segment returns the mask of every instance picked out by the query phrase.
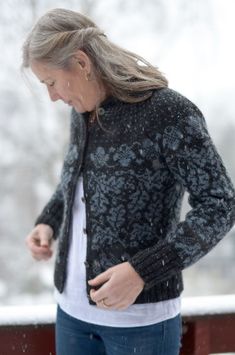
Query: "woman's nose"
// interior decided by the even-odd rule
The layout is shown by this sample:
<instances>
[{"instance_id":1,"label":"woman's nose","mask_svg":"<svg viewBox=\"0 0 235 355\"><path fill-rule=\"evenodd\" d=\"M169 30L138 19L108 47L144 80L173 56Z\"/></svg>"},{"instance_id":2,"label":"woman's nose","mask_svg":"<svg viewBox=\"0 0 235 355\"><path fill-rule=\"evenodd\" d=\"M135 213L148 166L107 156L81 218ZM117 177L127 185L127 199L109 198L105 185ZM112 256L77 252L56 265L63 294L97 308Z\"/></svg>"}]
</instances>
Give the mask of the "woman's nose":
<instances>
[{"instance_id":1,"label":"woman's nose","mask_svg":"<svg viewBox=\"0 0 235 355\"><path fill-rule=\"evenodd\" d=\"M62 98L61 97L54 89L48 87L48 93L50 97L51 101L55 102L56 101Z\"/></svg>"}]
</instances>

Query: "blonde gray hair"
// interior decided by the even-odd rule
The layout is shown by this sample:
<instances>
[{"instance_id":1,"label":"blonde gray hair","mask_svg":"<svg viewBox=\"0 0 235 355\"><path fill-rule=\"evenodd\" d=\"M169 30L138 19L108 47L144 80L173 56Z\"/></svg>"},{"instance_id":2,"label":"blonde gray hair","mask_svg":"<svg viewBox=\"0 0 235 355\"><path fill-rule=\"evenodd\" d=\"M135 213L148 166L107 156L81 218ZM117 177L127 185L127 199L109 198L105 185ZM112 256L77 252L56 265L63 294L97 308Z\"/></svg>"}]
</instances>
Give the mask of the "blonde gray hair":
<instances>
[{"instance_id":1,"label":"blonde gray hair","mask_svg":"<svg viewBox=\"0 0 235 355\"><path fill-rule=\"evenodd\" d=\"M22 68L30 67L30 63L34 60L45 63L55 68L66 69L70 68L71 59L79 49L85 52L91 60L95 73L110 94L125 102L136 102L141 101L150 96L152 89L167 87L168 83L166 79L160 71L140 56L122 48L111 42L99 27L89 18L77 12L65 9L54 9L49 11L39 19L27 37L23 46L23 59Z\"/></svg>"}]
</instances>

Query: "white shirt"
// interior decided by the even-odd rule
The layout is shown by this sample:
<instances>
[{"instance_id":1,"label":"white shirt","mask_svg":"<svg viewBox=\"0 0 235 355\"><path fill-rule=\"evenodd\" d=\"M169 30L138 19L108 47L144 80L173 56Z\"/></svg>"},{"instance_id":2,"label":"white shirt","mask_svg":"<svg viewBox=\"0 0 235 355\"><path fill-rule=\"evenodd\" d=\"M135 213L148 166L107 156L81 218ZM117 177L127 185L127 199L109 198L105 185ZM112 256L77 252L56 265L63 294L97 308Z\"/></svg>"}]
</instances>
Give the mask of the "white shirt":
<instances>
[{"instance_id":1,"label":"white shirt","mask_svg":"<svg viewBox=\"0 0 235 355\"><path fill-rule=\"evenodd\" d=\"M82 177L80 177L77 184L73 210L70 247L69 252L67 277L65 287L62 295L55 289L55 297L62 310L74 317L83 321L99 325L119 327L131 327L149 325L157 323L174 317L180 312L181 306L180 297L173 299L155 303L133 304L126 309L121 311L117 310L102 309L89 304L86 292L86 269L84 263L86 259L87 236L85 232L86 224L86 218L84 198L83 183Z\"/></svg>"}]
</instances>

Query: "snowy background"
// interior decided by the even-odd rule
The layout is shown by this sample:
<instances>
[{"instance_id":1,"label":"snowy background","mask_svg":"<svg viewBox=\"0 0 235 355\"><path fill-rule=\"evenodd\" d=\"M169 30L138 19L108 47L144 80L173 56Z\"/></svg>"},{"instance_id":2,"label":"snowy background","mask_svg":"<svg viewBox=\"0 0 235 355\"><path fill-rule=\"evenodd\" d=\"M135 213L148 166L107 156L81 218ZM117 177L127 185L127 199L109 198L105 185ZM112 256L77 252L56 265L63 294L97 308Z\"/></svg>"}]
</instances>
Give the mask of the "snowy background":
<instances>
[{"instance_id":1,"label":"snowy background","mask_svg":"<svg viewBox=\"0 0 235 355\"><path fill-rule=\"evenodd\" d=\"M53 302L53 261L36 263L31 257L25 246L25 238L33 226L35 218L49 198L58 180L68 137L69 110L60 103L50 103L44 88L29 74L25 77L20 71L21 59L21 48L24 38L37 18L50 8L64 7L80 11L90 16L106 33L114 42L143 56L161 69L169 79L170 87L182 93L198 105L205 115L211 135L224 161L231 178L235 181L235 71L234 67L235 59L234 39L235 29L235 1L229 0L91 0L9 0L1 3L0 22L1 67L0 76L0 148L1 152L0 169L0 194L1 198L0 213L0 234L1 238L0 259L0 305L47 303ZM235 293L235 229L206 257L184 272L185 280L184 296ZM185 201L182 218L188 208L185 195Z\"/></svg>"}]
</instances>

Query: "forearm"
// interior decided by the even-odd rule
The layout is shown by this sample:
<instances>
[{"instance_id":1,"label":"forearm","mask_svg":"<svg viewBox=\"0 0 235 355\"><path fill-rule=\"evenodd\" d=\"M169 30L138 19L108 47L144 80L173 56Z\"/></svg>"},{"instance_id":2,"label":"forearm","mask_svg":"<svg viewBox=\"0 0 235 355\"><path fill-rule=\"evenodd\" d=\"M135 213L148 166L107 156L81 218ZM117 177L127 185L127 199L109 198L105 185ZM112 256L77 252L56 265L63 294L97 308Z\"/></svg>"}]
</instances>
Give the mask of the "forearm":
<instances>
[{"instance_id":1,"label":"forearm","mask_svg":"<svg viewBox=\"0 0 235 355\"><path fill-rule=\"evenodd\" d=\"M43 209L41 213L36 220L35 225L41 224L45 224L50 226L53 230L53 238L55 239L58 237L59 229L61 225L63 217L64 204L63 199L62 193L59 184L55 192L48 203L47 204Z\"/></svg>"},{"instance_id":2,"label":"forearm","mask_svg":"<svg viewBox=\"0 0 235 355\"><path fill-rule=\"evenodd\" d=\"M176 229L168 234L165 239L160 241L151 248L140 251L129 260L131 264L143 279L145 283L145 288L147 289L158 283L168 279L174 274L192 265L205 255L223 238L233 225L235 220L235 213L234 200L222 202L220 207L204 205L204 208L197 209L193 209L188 213L186 218L183 222L179 223Z\"/></svg>"},{"instance_id":3,"label":"forearm","mask_svg":"<svg viewBox=\"0 0 235 355\"><path fill-rule=\"evenodd\" d=\"M162 138L162 151L167 165L176 183L180 183L189 192L189 202L192 208L188 213L184 221L179 223L174 230L170 231L165 237L150 248L140 251L129 260L132 265L144 280L146 288L150 288L155 284L165 280L175 273L191 265L205 255L225 236L235 223L235 190L221 159L209 135L204 118L196 106L183 98L179 105L179 116L175 115L170 118L167 126L163 127Z\"/></svg>"}]
</instances>

